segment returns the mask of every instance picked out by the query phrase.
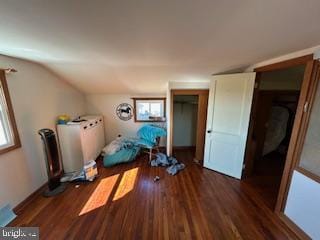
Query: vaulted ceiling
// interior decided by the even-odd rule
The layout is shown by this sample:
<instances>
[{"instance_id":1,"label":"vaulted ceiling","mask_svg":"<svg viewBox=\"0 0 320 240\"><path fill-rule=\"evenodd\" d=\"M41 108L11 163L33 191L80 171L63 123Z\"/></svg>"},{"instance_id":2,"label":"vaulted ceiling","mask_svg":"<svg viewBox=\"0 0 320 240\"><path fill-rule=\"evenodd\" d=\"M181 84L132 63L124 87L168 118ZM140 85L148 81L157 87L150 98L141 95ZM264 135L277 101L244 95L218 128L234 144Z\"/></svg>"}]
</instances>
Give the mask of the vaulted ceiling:
<instances>
[{"instance_id":1,"label":"vaulted ceiling","mask_svg":"<svg viewBox=\"0 0 320 240\"><path fill-rule=\"evenodd\" d=\"M39 62L52 70L76 87L87 93L164 93L167 81L202 81L210 79L211 74L232 69L245 67L251 64L284 54L310 47L320 44L320 0L267 0L150 0L30 0L26 1L16 0L0 0L0 53Z\"/></svg>"}]
</instances>

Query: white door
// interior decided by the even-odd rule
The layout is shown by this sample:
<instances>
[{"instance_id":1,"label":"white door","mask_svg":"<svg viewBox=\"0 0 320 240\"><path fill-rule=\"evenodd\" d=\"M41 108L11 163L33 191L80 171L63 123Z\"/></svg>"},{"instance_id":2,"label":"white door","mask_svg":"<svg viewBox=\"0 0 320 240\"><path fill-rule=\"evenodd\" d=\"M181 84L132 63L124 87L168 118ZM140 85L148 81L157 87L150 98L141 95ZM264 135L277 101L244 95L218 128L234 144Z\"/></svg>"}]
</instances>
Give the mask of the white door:
<instances>
[{"instance_id":1,"label":"white door","mask_svg":"<svg viewBox=\"0 0 320 240\"><path fill-rule=\"evenodd\" d=\"M211 169L236 178L240 179L242 173L244 156L246 144L249 121L255 80L255 73L240 73L238 74L218 75L213 77L210 88L210 92L208 106L207 126L205 148L204 163L204 167Z\"/></svg>"}]
</instances>

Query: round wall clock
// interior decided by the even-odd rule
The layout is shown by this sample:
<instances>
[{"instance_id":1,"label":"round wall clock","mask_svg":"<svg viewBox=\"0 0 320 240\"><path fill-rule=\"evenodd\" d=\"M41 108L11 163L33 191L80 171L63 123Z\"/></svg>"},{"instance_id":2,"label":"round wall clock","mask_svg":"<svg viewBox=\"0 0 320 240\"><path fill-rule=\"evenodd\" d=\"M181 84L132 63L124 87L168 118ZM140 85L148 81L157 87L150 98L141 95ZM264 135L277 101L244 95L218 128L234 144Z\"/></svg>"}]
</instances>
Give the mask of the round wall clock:
<instances>
[{"instance_id":1,"label":"round wall clock","mask_svg":"<svg viewBox=\"0 0 320 240\"><path fill-rule=\"evenodd\" d=\"M119 105L116 110L116 113L119 118L124 121L127 121L131 119L133 115L133 108L130 104L126 103L123 103Z\"/></svg>"}]
</instances>

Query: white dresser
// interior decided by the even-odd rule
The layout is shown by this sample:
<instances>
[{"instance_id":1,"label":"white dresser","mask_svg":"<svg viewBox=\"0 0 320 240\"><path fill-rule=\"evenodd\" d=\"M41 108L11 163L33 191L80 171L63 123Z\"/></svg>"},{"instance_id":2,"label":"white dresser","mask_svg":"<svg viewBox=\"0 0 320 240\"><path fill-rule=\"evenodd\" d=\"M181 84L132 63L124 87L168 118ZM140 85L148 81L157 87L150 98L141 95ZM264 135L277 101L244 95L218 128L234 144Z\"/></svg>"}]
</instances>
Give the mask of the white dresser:
<instances>
[{"instance_id":1,"label":"white dresser","mask_svg":"<svg viewBox=\"0 0 320 240\"><path fill-rule=\"evenodd\" d=\"M83 168L84 164L91 160L94 160L100 155L101 151L105 145L104 129L103 116L82 116L80 120L86 120L84 121L75 123L73 122L63 125L57 125L57 129L60 148L64 171L67 173L77 171L79 171Z\"/></svg>"}]
</instances>

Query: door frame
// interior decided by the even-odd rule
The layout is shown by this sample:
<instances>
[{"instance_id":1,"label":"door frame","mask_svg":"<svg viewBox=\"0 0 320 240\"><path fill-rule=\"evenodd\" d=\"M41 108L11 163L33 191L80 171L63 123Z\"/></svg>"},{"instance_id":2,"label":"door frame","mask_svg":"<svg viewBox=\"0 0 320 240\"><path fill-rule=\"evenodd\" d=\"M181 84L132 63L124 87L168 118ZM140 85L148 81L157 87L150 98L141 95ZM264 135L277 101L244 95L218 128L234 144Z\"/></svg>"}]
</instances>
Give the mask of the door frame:
<instances>
[{"instance_id":1,"label":"door frame","mask_svg":"<svg viewBox=\"0 0 320 240\"><path fill-rule=\"evenodd\" d=\"M174 96L181 95L196 95L199 97L198 100L197 124L196 143L196 148L195 159L203 166L204 149L205 143L205 137L207 117L208 100L209 94L209 89L171 89L170 106L170 133L171 131L170 140L170 152L172 152L173 146L173 137L174 133L173 131L174 127L173 120L174 116L173 111Z\"/></svg>"},{"instance_id":2,"label":"door frame","mask_svg":"<svg viewBox=\"0 0 320 240\"><path fill-rule=\"evenodd\" d=\"M306 65L305 69L304 76L300 92L300 95L296 113L287 155L285 165L277 198L275 209L274 208L275 213L288 223L289 220L285 218L284 211L285 205L293 172L296 167L296 154L299 147L299 142L301 142L302 134L306 129L306 125L304 123L304 106L307 101L314 90L314 80L312 75L314 65L313 54L300 57L256 68L254 70L257 74L255 85L254 95L250 119L247 142L245 160L246 168L244 172L245 177L252 167L252 163L247 163L249 153L250 155L250 139L251 139L254 126L253 122L254 122L257 106L258 89L262 73L270 71L279 70L300 65ZM297 229L293 229L295 232L299 232ZM247 170L247 165L250 167Z\"/></svg>"}]
</instances>

